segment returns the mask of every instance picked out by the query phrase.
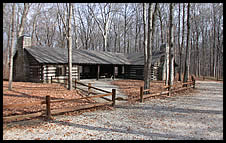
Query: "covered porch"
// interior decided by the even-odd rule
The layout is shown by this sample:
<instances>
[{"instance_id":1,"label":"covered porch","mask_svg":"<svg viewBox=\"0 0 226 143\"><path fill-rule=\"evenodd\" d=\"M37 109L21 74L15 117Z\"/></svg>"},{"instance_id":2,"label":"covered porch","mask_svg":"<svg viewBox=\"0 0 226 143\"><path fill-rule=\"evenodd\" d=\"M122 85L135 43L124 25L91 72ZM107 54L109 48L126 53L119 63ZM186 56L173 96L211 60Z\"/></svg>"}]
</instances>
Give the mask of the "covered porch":
<instances>
[{"instance_id":1,"label":"covered porch","mask_svg":"<svg viewBox=\"0 0 226 143\"><path fill-rule=\"evenodd\" d=\"M94 79L99 80L101 78L113 78L111 79L118 78L124 78L124 65L120 65L106 64L81 64L80 66L79 64L80 79Z\"/></svg>"}]
</instances>

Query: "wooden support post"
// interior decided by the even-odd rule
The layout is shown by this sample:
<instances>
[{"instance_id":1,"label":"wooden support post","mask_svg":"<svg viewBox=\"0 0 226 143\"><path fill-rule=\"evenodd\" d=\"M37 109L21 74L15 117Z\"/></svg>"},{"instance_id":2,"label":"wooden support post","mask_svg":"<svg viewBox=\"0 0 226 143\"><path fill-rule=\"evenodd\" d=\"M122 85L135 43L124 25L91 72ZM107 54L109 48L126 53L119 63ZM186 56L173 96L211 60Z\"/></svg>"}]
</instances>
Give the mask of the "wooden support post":
<instances>
[{"instance_id":1,"label":"wooden support post","mask_svg":"<svg viewBox=\"0 0 226 143\"><path fill-rule=\"evenodd\" d=\"M97 65L97 80L99 80L100 74L100 65Z\"/></svg>"},{"instance_id":2,"label":"wooden support post","mask_svg":"<svg viewBox=\"0 0 226 143\"><path fill-rule=\"evenodd\" d=\"M75 89L76 91L77 82L76 84L77 80L75 78Z\"/></svg>"},{"instance_id":3,"label":"wooden support post","mask_svg":"<svg viewBox=\"0 0 226 143\"><path fill-rule=\"evenodd\" d=\"M116 94L116 89L112 89L112 101L113 101L112 105L114 108L115 104Z\"/></svg>"},{"instance_id":4,"label":"wooden support post","mask_svg":"<svg viewBox=\"0 0 226 143\"><path fill-rule=\"evenodd\" d=\"M46 74L45 79L46 77L46 82L47 84L49 79L48 78L48 73L49 75L48 70L48 66L46 64Z\"/></svg>"},{"instance_id":5,"label":"wooden support post","mask_svg":"<svg viewBox=\"0 0 226 143\"><path fill-rule=\"evenodd\" d=\"M53 81L52 80L52 75L51 78L51 85Z\"/></svg>"},{"instance_id":6,"label":"wooden support post","mask_svg":"<svg viewBox=\"0 0 226 143\"><path fill-rule=\"evenodd\" d=\"M115 78L115 66L113 66L113 81Z\"/></svg>"},{"instance_id":7,"label":"wooden support post","mask_svg":"<svg viewBox=\"0 0 226 143\"><path fill-rule=\"evenodd\" d=\"M192 74L191 78L193 83L193 88L195 88L195 78Z\"/></svg>"},{"instance_id":8,"label":"wooden support post","mask_svg":"<svg viewBox=\"0 0 226 143\"><path fill-rule=\"evenodd\" d=\"M44 72L43 73L44 68L42 64L41 69L41 82L44 83L44 74L43 76Z\"/></svg>"},{"instance_id":9,"label":"wooden support post","mask_svg":"<svg viewBox=\"0 0 226 143\"><path fill-rule=\"evenodd\" d=\"M51 119L51 115L50 104L50 96L46 96L46 117L47 119Z\"/></svg>"},{"instance_id":10,"label":"wooden support post","mask_svg":"<svg viewBox=\"0 0 226 143\"><path fill-rule=\"evenodd\" d=\"M140 90L140 102L143 102L143 87L141 85Z\"/></svg>"},{"instance_id":11,"label":"wooden support post","mask_svg":"<svg viewBox=\"0 0 226 143\"><path fill-rule=\"evenodd\" d=\"M169 85L168 89L169 93L168 91L168 96L172 95L171 94L171 85Z\"/></svg>"},{"instance_id":12,"label":"wooden support post","mask_svg":"<svg viewBox=\"0 0 226 143\"><path fill-rule=\"evenodd\" d=\"M91 83L88 83L88 96L91 92Z\"/></svg>"},{"instance_id":13,"label":"wooden support post","mask_svg":"<svg viewBox=\"0 0 226 143\"><path fill-rule=\"evenodd\" d=\"M66 79L63 79L64 83L64 87L66 84Z\"/></svg>"},{"instance_id":14,"label":"wooden support post","mask_svg":"<svg viewBox=\"0 0 226 143\"><path fill-rule=\"evenodd\" d=\"M80 67L81 66L77 65L78 73L78 80L80 80Z\"/></svg>"}]
</instances>

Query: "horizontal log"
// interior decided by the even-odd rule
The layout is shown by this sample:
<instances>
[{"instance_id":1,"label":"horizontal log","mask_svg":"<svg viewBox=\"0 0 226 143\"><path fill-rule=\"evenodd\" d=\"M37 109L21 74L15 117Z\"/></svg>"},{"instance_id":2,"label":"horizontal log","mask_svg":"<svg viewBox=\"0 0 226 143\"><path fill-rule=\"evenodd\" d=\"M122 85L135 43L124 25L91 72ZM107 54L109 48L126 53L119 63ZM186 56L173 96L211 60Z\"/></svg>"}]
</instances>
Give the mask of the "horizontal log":
<instances>
[{"instance_id":1,"label":"horizontal log","mask_svg":"<svg viewBox=\"0 0 226 143\"><path fill-rule=\"evenodd\" d=\"M185 90L193 87L181 87L183 88L176 89L171 91L171 93L180 91Z\"/></svg>"},{"instance_id":2,"label":"horizontal log","mask_svg":"<svg viewBox=\"0 0 226 143\"><path fill-rule=\"evenodd\" d=\"M111 102L100 103L96 103L83 105L78 106L69 108L59 109L51 110L51 114L54 115L55 115L68 112L79 110L90 108L97 107L98 106L111 105L112 104L112 100Z\"/></svg>"},{"instance_id":3,"label":"horizontal log","mask_svg":"<svg viewBox=\"0 0 226 143\"><path fill-rule=\"evenodd\" d=\"M44 70L46 71L49 70L47 71L51 70L55 70L57 68L55 67L45 67Z\"/></svg>"},{"instance_id":4,"label":"horizontal log","mask_svg":"<svg viewBox=\"0 0 226 143\"><path fill-rule=\"evenodd\" d=\"M40 68L30 68L30 71L42 71L42 69Z\"/></svg>"},{"instance_id":5,"label":"horizontal log","mask_svg":"<svg viewBox=\"0 0 226 143\"><path fill-rule=\"evenodd\" d=\"M142 91L144 92L151 91L151 89L146 89L144 90Z\"/></svg>"},{"instance_id":6,"label":"horizontal log","mask_svg":"<svg viewBox=\"0 0 226 143\"><path fill-rule=\"evenodd\" d=\"M165 92L151 94L143 95L144 100L146 98L147 98L151 97L156 96L167 94L170 92L168 91L163 91Z\"/></svg>"},{"instance_id":7,"label":"horizontal log","mask_svg":"<svg viewBox=\"0 0 226 143\"><path fill-rule=\"evenodd\" d=\"M92 96L79 98L77 99L69 99L55 100L51 100L50 103L64 102L73 102L84 99L88 99L97 98L101 97L108 96L112 95L112 93L107 93L109 94L103 94Z\"/></svg>"},{"instance_id":8,"label":"horizontal log","mask_svg":"<svg viewBox=\"0 0 226 143\"><path fill-rule=\"evenodd\" d=\"M32 65L34 66L31 65L28 67L33 68L41 68L41 66L37 65L38 66Z\"/></svg>"},{"instance_id":9,"label":"horizontal log","mask_svg":"<svg viewBox=\"0 0 226 143\"><path fill-rule=\"evenodd\" d=\"M101 89L91 86L89 87L92 88L96 90L101 91L107 93L111 93L111 92Z\"/></svg>"},{"instance_id":10,"label":"horizontal log","mask_svg":"<svg viewBox=\"0 0 226 143\"><path fill-rule=\"evenodd\" d=\"M95 89L103 92L110 93L111 93L111 92L98 88L91 86L89 86L85 84L80 82L75 82L81 85Z\"/></svg>"},{"instance_id":11,"label":"horizontal log","mask_svg":"<svg viewBox=\"0 0 226 143\"><path fill-rule=\"evenodd\" d=\"M193 81L189 81L189 82L182 83L182 85L193 84Z\"/></svg>"},{"instance_id":12,"label":"horizontal log","mask_svg":"<svg viewBox=\"0 0 226 143\"><path fill-rule=\"evenodd\" d=\"M100 97L103 99L108 101L112 101L112 100L104 97Z\"/></svg>"},{"instance_id":13,"label":"horizontal log","mask_svg":"<svg viewBox=\"0 0 226 143\"><path fill-rule=\"evenodd\" d=\"M170 87L173 88L174 88L178 86L178 85L182 85L180 84L174 84ZM165 86L163 86L163 89L165 89L169 88L169 85Z\"/></svg>"},{"instance_id":14,"label":"horizontal log","mask_svg":"<svg viewBox=\"0 0 226 143\"><path fill-rule=\"evenodd\" d=\"M45 112L43 111L40 112L32 113L31 114L19 115L4 117L3 118L4 123L6 121L8 121L21 120L26 118L37 117L44 115L45 115Z\"/></svg>"},{"instance_id":15,"label":"horizontal log","mask_svg":"<svg viewBox=\"0 0 226 143\"><path fill-rule=\"evenodd\" d=\"M22 107L36 105L40 104L44 104L47 102L43 101L37 101L30 103L16 104L9 104L3 105L3 108L7 108L18 107Z\"/></svg>"}]
</instances>

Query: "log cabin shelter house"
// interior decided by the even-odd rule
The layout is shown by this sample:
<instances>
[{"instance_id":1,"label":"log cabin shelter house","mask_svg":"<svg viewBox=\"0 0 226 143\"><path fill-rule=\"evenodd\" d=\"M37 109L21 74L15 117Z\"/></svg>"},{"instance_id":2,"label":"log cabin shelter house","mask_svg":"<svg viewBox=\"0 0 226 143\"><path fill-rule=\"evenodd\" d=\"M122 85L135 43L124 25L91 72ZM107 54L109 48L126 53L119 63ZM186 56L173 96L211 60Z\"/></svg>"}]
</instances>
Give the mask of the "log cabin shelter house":
<instances>
[{"instance_id":1,"label":"log cabin shelter house","mask_svg":"<svg viewBox=\"0 0 226 143\"><path fill-rule=\"evenodd\" d=\"M13 57L13 77L14 81L42 82L47 83L51 82L51 76L54 79L62 79L67 78L68 74L68 48L55 48L35 46L31 46L31 38L27 35L22 35L17 41L17 49ZM133 53L129 54L108 52L88 50L74 49L72 47L72 80L78 79L76 80L91 78L96 78L97 80L100 78L107 78L111 77L127 79L139 79L143 80L144 64L144 53ZM152 63L151 76L151 80L165 80L166 77L162 74L165 69L166 65L166 60L165 56L166 50L167 45L162 45L159 52L153 52L152 57Z\"/></svg>"}]
</instances>

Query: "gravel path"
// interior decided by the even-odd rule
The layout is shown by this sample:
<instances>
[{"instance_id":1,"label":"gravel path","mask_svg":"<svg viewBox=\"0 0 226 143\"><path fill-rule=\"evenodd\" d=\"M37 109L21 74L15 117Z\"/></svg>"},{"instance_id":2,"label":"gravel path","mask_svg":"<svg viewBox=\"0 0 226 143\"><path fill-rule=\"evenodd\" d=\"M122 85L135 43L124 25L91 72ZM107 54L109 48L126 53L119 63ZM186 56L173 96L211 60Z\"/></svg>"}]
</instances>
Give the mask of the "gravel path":
<instances>
[{"instance_id":1,"label":"gravel path","mask_svg":"<svg viewBox=\"0 0 226 143\"><path fill-rule=\"evenodd\" d=\"M116 105L119 104L124 104L128 98L128 96L123 94L123 92L122 94L118 88L118 86L114 85L111 84L111 83L113 80L107 78L105 79L98 79L100 80L92 79L82 79L81 82L86 84L87 86L89 82L92 86L102 89L106 91L112 92L112 89L116 89L116 92L117 98L125 99L123 100L118 100L116 101ZM95 98L92 100L96 100L96 101L101 103L102 102L106 102L106 100L99 98ZM97 90L91 89L93 93L94 92L100 94L105 94L107 93L103 92ZM77 86L82 89L87 90L87 87L82 86L78 84ZM112 97L113 96L106 96L105 98L110 99L111 101ZM116 78L115 80L117 80Z\"/></svg>"},{"instance_id":2,"label":"gravel path","mask_svg":"<svg viewBox=\"0 0 226 143\"><path fill-rule=\"evenodd\" d=\"M76 116L56 116L54 121L38 123L40 121L27 121L25 125L32 124L28 127L21 127L6 129L3 130L3 140L15 139L16 140L29 140L38 139L45 140L50 139L61 140L108 140L144 140L166 140L170 139L177 140L199 140L203 139L208 140L223 140L223 84L209 81L198 81L196 92L188 95L175 96L163 99L152 99L143 103L117 105L115 109L111 110L100 110L93 112L86 113ZM39 126L35 126L35 122L37 122ZM25 123L25 121L20 123Z\"/></svg>"}]
</instances>

